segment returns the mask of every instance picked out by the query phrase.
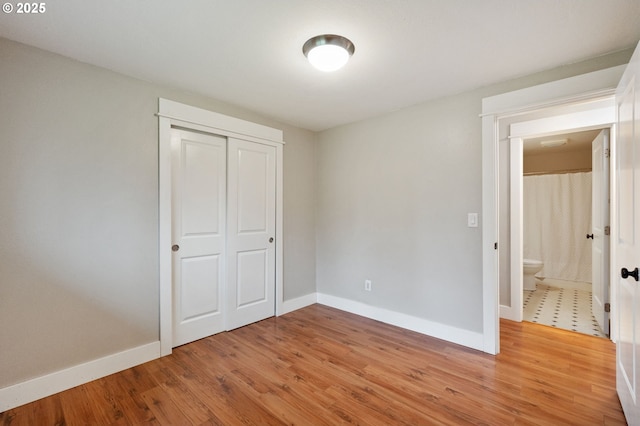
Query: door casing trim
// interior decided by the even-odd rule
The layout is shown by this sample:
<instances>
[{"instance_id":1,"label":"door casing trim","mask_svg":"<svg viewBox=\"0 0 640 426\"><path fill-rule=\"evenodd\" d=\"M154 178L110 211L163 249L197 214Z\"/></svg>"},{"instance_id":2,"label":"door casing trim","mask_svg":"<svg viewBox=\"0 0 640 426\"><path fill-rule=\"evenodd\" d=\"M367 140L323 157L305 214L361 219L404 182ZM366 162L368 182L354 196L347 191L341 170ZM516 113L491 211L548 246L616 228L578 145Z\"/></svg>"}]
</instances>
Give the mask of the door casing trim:
<instances>
[{"instance_id":1,"label":"door casing trim","mask_svg":"<svg viewBox=\"0 0 640 426\"><path fill-rule=\"evenodd\" d=\"M275 313L280 316L283 312L283 196L283 134L281 130L173 101L159 98L158 113L159 120L158 141L159 214L158 247L159 271L159 292L160 356L170 355L172 351L172 283L171 240L171 184L172 180L171 169L171 128L176 127L266 144L276 147L276 242L275 289Z\"/></svg>"},{"instance_id":2,"label":"door casing trim","mask_svg":"<svg viewBox=\"0 0 640 426\"><path fill-rule=\"evenodd\" d=\"M500 306L500 316L514 321L522 321L523 317L523 211L523 162L523 139L532 137L599 129L610 129L610 163L615 164L615 114L615 97L613 94L600 100L588 109L574 113L553 116L541 119L519 122L511 124L509 133L510 147L510 237L510 267L511 299L510 306ZM609 186L611 200L615 200L613 192L615 176L610 167ZM610 211L610 226L616 226L612 223L615 219L614 212ZM611 203L609 207L613 210L615 206ZM608 257L612 259L611 249ZM615 291L612 286L611 291Z\"/></svg>"},{"instance_id":3,"label":"door casing trim","mask_svg":"<svg viewBox=\"0 0 640 426\"><path fill-rule=\"evenodd\" d=\"M613 94L626 66L619 66L527 88L482 99L482 167L483 173L482 198L483 306L483 352L494 354L500 353L499 324L500 311L499 264L500 247L498 247L500 226L499 207L499 180L501 174L499 156L500 126L502 120L524 115L552 107L558 107L605 98Z\"/></svg>"}]
</instances>

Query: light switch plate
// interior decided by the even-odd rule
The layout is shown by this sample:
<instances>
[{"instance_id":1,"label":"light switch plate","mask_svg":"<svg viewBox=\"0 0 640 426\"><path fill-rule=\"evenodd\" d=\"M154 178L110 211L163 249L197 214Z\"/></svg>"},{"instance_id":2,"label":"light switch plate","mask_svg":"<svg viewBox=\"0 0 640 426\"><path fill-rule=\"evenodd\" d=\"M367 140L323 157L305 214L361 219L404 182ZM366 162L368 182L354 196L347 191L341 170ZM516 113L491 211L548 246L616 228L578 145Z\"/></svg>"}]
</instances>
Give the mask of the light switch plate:
<instances>
[{"instance_id":1,"label":"light switch plate","mask_svg":"<svg viewBox=\"0 0 640 426\"><path fill-rule=\"evenodd\" d=\"M468 213L468 227L478 227L478 213Z\"/></svg>"}]
</instances>

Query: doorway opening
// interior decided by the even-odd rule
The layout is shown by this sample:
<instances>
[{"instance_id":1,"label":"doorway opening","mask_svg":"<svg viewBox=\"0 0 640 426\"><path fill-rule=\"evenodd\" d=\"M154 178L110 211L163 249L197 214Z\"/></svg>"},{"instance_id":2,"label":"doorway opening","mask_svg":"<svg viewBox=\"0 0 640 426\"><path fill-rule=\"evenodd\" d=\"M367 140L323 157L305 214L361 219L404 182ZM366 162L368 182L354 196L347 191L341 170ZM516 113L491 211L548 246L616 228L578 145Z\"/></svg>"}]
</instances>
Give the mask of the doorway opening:
<instances>
[{"instance_id":1,"label":"doorway opening","mask_svg":"<svg viewBox=\"0 0 640 426\"><path fill-rule=\"evenodd\" d=\"M590 130L523 139L522 196L522 225L523 281L522 318L527 321L599 337L608 337L609 327L608 310L609 306L609 235L609 187L609 129L595 129Z\"/></svg>"},{"instance_id":2,"label":"doorway opening","mask_svg":"<svg viewBox=\"0 0 640 426\"><path fill-rule=\"evenodd\" d=\"M507 214L509 239L505 244L509 249L502 253L503 264L508 266L508 271L501 271L500 280L501 289L507 287L510 298L501 303L500 317L516 321L523 321L524 296L527 292L524 285L524 264L525 256L523 197L523 150L525 140L556 139L558 135L602 129L607 129L607 133L614 137L613 125L613 98L601 101L603 109L589 107L590 103L583 105L578 104L578 112L558 112L554 109L549 109L544 117L526 121L512 122L507 129L508 137L501 149L509 151L509 160L507 166L510 170L508 182L500 181L508 201L503 203ZM590 280L597 288L593 312L604 335L609 333L609 317L604 308L614 300L609 290L611 281L608 268L609 252L608 236L606 236L606 249L602 243L605 231L598 232L599 257L594 264L598 280ZM600 221L607 221L597 229L610 226L609 219L614 216L610 214L609 195L602 196L598 191L598 199L607 199L606 206L604 201L600 201L596 209ZM600 177L597 182L601 188L610 188L609 161L613 161L614 150L609 149L609 138L607 134L606 185ZM603 174L604 158L600 162L592 161L592 168L599 168L599 177ZM585 227L583 236L593 233ZM546 257L545 261L552 262L557 259ZM547 220L551 220L551 216L547 215ZM555 278L564 278L558 274ZM556 234L562 234L557 229ZM526 254L531 257L530 251Z\"/></svg>"},{"instance_id":3,"label":"doorway opening","mask_svg":"<svg viewBox=\"0 0 640 426\"><path fill-rule=\"evenodd\" d=\"M519 243L504 238L503 223L510 218L508 210L501 204L503 180L509 180L508 161L504 162L502 147L514 143L522 145L522 140L536 135L540 136L564 132L602 128L609 128L611 133L610 165L615 165L610 172L610 217L613 241L610 246L610 274L612 310L610 336L616 344L616 389L627 419L640 419L639 390L637 385L640 338L634 324L640 300L637 284L640 279L638 261L640 249L638 233L637 176L640 163L633 153L634 144L638 139L639 119L637 113L638 97L637 84L640 73L640 55L637 47L628 64L483 99L482 113L483 145L483 330L485 352L496 354L500 352L500 324L499 317L503 307L517 313L518 295L512 282L507 280L507 287L503 289L502 263L500 257L504 253L517 261L515 270L519 269L522 261L521 235L517 233L508 235ZM532 117L532 113L546 111L557 105L578 107L557 116ZM510 272L521 285L523 279L510 268Z\"/></svg>"},{"instance_id":4,"label":"doorway opening","mask_svg":"<svg viewBox=\"0 0 640 426\"><path fill-rule=\"evenodd\" d=\"M177 272L176 263L183 262L182 273L193 291L184 292L181 287L180 296L186 296L188 303L183 303L180 321L187 324L194 318L208 319L221 304L219 294L223 295L226 303L236 311L253 306L258 301L270 315L281 315L283 302L283 134L280 130L161 98L159 102L159 232L160 356L170 355L176 341L180 344L190 340L192 336L183 341L174 338L175 276ZM202 219L201 191L213 194L206 204L210 212L215 210L215 192L210 188L222 188L221 173L216 175L214 164L224 169L226 176L226 196L217 216L226 215L225 233L230 229L237 234L234 238L225 238L227 261L218 262L224 269L226 265L225 275L218 274L213 242L199 253L186 253L187 263L196 257L200 263L194 262L184 268L184 261L179 257L181 241L176 241L173 207L178 198L176 187L196 201L189 209L177 208L184 214L191 215L187 223L188 232L180 232L178 236L185 235L199 244L222 231L221 225L217 227L209 215L207 220ZM243 315L239 319L237 315L226 315L221 322L227 330L257 320ZM236 291L229 295L212 287L210 277L224 276ZM240 190L242 184L265 188L264 180L253 176L258 171L265 171L260 175L270 183L268 198L258 191ZM269 217L259 224L253 212L266 204L269 208L261 208ZM261 240L262 247L247 248L247 236ZM185 133L186 145L180 146L176 128ZM172 163L189 166L183 174ZM206 322L197 332L214 330ZM271 269L261 268L261 259L267 259ZM222 156L216 147L226 145L227 152ZM268 286L258 287L261 278L270 282ZM274 254L268 259L268 250L263 247L273 247ZM182 175L186 176L176 185L171 183ZM202 225L205 231L196 228L193 224ZM206 283L207 288L197 287L200 283ZM266 234L263 230L268 228L274 232ZM183 185L190 179L194 185ZM256 309L259 318L265 315ZM181 150L179 158L176 149Z\"/></svg>"},{"instance_id":5,"label":"doorway opening","mask_svg":"<svg viewBox=\"0 0 640 426\"><path fill-rule=\"evenodd\" d=\"M509 167L511 160L510 146L526 138L602 128L611 128L616 121L615 90L626 66L618 66L482 99L482 121L483 205L482 212L483 268L483 350L488 353L496 354L500 352L500 317L522 322L521 310L514 308L522 305L522 262L521 233L510 231L510 181L512 171ZM616 174L611 173L612 230L616 225L617 200ZM616 341L615 317L612 316L612 340ZM615 150L611 150L611 164L616 164ZM612 287L611 299L616 301L616 286ZM611 262L616 262L615 251L611 253ZM512 259L516 259L515 268L511 265ZM613 129L612 139L616 137Z\"/></svg>"}]
</instances>

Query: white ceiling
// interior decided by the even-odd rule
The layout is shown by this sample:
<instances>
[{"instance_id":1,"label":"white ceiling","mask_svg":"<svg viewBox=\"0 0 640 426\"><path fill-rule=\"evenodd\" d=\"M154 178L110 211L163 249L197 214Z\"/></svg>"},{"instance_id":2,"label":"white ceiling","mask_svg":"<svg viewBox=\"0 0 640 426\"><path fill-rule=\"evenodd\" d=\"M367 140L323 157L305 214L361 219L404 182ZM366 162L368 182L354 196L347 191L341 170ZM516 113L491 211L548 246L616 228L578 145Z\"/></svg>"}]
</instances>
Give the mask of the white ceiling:
<instances>
[{"instance_id":1,"label":"white ceiling","mask_svg":"<svg viewBox=\"0 0 640 426\"><path fill-rule=\"evenodd\" d=\"M320 130L386 113L429 100L631 47L640 39L640 0L218 0L48 0L45 13L37 15L0 14L0 36L18 41L145 80L193 91L246 108L283 122L312 130ZM308 64L300 49L308 38L323 33L334 33L346 36L356 45L355 55L343 70L328 74L317 71Z\"/></svg>"},{"instance_id":2,"label":"white ceiling","mask_svg":"<svg viewBox=\"0 0 640 426\"><path fill-rule=\"evenodd\" d=\"M523 153L526 155L532 155L556 153L563 152L586 151L591 151L592 147L592 142L600 132L601 128L595 130L584 131L565 134L560 134L549 136L526 139L523 142ZM547 141L562 140L566 139L566 144L554 147L543 147L540 142Z\"/></svg>"}]
</instances>

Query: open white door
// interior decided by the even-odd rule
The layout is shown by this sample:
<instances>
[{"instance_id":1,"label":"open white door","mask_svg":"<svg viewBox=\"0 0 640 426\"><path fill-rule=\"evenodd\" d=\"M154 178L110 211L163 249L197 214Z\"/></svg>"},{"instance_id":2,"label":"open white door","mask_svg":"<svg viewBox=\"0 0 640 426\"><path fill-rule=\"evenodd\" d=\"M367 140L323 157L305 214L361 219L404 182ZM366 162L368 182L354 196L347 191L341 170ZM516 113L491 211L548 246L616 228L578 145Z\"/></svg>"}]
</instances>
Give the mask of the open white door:
<instances>
[{"instance_id":1,"label":"open white door","mask_svg":"<svg viewBox=\"0 0 640 426\"><path fill-rule=\"evenodd\" d=\"M592 313L601 329L605 334L609 335L609 304L610 300L609 269L609 213L610 209L609 200L609 129L603 129L592 142L592 256Z\"/></svg>"},{"instance_id":2,"label":"open white door","mask_svg":"<svg viewBox=\"0 0 640 426\"><path fill-rule=\"evenodd\" d=\"M276 147L230 138L228 144L229 155L228 164L228 295L228 319L227 328L230 330L273 316L275 312L275 255L276 219L275 215L276 191Z\"/></svg>"},{"instance_id":3,"label":"open white door","mask_svg":"<svg viewBox=\"0 0 640 426\"><path fill-rule=\"evenodd\" d=\"M638 272L640 265L640 96L638 82L640 78L640 48L637 48L621 80L616 93L616 100L618 120L616 144L617 170L617 205L618 225L614 240L617 255L615 268L618 279L616 311L617 315L618 337L616 351L617 390L627 421L631 425L640 425L640 285Z\"/></svg>"},{"instance_id":4,"label":"open white door","mask_svg":"<svg viewBox=\"0 0 640 426\"><path fill-rule=\"evenodd\" d=\"M172 187L173 315L173 347L181 345L225 330L224 293L225 244L226 156L226 138L181 130L171 129L171 141L173 178Z\"/></svg>"}]
</instances>

